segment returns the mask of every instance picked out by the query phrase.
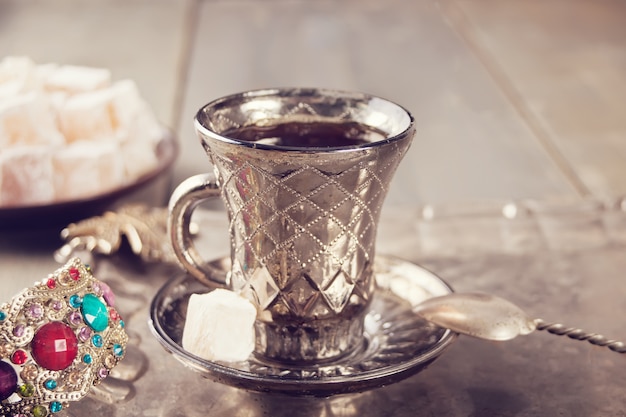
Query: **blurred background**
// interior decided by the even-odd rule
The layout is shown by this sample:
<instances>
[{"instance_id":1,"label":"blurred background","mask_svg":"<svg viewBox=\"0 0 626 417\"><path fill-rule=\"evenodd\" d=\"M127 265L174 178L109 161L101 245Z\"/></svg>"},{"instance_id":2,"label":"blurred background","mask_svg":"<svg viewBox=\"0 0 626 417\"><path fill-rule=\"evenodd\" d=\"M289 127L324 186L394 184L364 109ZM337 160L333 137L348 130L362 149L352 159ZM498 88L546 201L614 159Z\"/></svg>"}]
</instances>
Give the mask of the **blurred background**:
<instances>
[{"instance_id":1,"label":"blurred background","mask_svg":"<svg viewBox=\"0 0 626 417\"><path fill-rule=\"evenodd\" d=\"M392 0L384 1L225 0L0 0L0 56L28 55L37 63L51 62L110 68L114 80L132 78L161 121L177 133L181 151L173 170L173 183L207 169L206 158L193 131L193 118L199 106L217 97L249 89L280 86L307 86L357 90L383 96L407 107L417 119L418 135L398 173L387 201L388 205L437 204L494 200L555 200L573 202L590 198L617 198L626 192L626 3L620 0L502 0Z\"/></svg>"}]
</instances>

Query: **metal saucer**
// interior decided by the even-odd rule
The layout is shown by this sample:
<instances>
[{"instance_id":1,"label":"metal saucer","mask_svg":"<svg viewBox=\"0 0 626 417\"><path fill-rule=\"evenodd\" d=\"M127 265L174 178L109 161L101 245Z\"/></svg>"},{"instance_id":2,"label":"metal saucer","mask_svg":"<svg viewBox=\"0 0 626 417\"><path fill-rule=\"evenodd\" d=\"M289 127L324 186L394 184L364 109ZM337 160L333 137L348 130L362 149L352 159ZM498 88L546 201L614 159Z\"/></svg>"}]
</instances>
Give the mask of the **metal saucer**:
<instances>
[{"instance_id":1,"label":"metal saucer","mask_svg":"<svg viewBox=\"0 0 626 417\"><path fill-rule=\"evenodd\" d=\"M253 355L246 361L231 363L205 360L189 353L183 348L181 342L189 296L194 293L203 293L209 290L194 278L185 274L175 277L160 289L153 300L150 311L150 326L153 333L165 349L186 366L214 381L248 390L285 393L293 395L326 396L363 391L397 382L422 370L440 356L443 351L457 338L455 333L438 327L424 320L412 311L412 307L427 298L452 293L451 287L434 274L415 264L394 257L380 256L375 261L377 291L365 321L365 332L362 345L355 351L334 361L317 365L295 366L269 362ZM229 260L221 257L210 264L217 274L229 269Z\"/></svg>"}]
</instances>

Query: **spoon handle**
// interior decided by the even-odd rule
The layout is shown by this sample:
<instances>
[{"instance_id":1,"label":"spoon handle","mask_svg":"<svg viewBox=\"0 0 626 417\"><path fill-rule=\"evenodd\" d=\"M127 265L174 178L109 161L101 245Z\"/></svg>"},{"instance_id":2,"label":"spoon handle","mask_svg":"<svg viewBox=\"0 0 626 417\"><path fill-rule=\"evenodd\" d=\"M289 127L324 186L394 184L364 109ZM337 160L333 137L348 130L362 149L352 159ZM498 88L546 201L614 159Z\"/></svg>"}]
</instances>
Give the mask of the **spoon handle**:
<instances>
[{"instance_id":1,"label":"spoon handle","mask_svg":"<svg viewBox=\"0 0 626 417\"><path fill-rule=\"evenodd\" d=\"M560 336L565 335L572 339L582 341L587 341L592 344L597 346L606 347L615 352L620 353L626 353L626 344L620 341L611 340L602 335L594 333L588 333L581 329L566 327L565 325L558 323L548 323L541 319L536 319L535 322L537 330L544 330L552 334Z\"/></svg>"}]
</instances>

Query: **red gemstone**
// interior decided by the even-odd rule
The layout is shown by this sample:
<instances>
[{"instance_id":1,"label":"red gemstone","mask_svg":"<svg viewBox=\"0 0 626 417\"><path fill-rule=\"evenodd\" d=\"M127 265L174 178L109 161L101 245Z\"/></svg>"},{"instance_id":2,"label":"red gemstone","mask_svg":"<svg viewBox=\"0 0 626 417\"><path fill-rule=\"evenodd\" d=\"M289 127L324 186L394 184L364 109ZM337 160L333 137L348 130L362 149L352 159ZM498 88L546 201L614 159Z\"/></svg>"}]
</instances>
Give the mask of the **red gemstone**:
<instances>
[{"instance_id":1,"label":"red gemstone","mask_svg":"<svg viewBox=\"0 0 626 417\"><path fill-rule=\"evenodd\" d=\"M49 370L57 371L65 369L70 366L76 357L78 352L78 341L76 336L70 327L61 322L50 322L39 329L34 336L31 345L31 352L34 359L39 365Z\"/></svg>"},{"instance_id":2,"label":"red gemstone","mask_svg":"<svg viewBox=\"0 0 626 417\"><path fill-rule=\"evenodd\" d=\"M49 289L54 289L56 286L56 281L52 278L51 278L47 280L46 284Z\"/></svg>"},{"instance_id":3,"label":"red gemstone","mask_svg":"<svg viewBox=\"0 0 626 417\"><path fill-rule=\"evenodd\" d=\"M118 312L114 309L110 309L109 312L109 316L111 320L112 321L116 322L120 320L121 318Z\"/></svg>"},{"instance_id":4,"label":"red gemstone","mask_svg":"<svg viewBox=\"0 0 626 417\"><path fill-rule=\"evenodd\" d=\"M20 365L24 364L27 360L28 356L26 352L22 350L16 350L11 357L11 361L15 364Z\"/></svg>"},{"instance_id":5,"label":"red gemstone","mask_svg":"<svg viewBox=\"0 0 626 417\"><path fill-rule=\"evenodd\" d=\"M69 274L72 280L77 281L80 279L80 273L78 269L74 268L70 268L69 270Z\"/></svg>"}]
</instances>

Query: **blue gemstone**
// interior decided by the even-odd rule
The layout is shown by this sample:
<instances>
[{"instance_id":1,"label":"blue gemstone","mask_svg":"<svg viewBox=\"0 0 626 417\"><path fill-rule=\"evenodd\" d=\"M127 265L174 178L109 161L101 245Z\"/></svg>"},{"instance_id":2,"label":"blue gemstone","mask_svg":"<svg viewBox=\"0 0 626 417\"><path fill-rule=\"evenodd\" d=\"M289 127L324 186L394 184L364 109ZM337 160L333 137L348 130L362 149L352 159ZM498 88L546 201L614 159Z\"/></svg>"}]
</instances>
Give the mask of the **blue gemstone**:
<instances>
[{"instance_id":1,"label":"blue gemstone","mask_svg":"<svg viewBox=\"0 0 626 417\"><path fill-rule=\"evenodd\" d=\"M82 359L85 364L91 364L92 362L92 356L89 354L85 354Z\"/></svg>"},{"instance_id":2,"label":"blue gemstone","mask_svg":"<svg viewBox=\"0 0 626 417\"><path fill-rule=\"evenodd\" d=\"M108 326L109 320L109 314L106 306L100 298L93 294L86 294L83 298L81 307L81 311L84 321L94 330L98 332L105 330Z\"/></svg>"},{"instance_id":3,"label":"blue gemstone","mask_svg":"<svg viewBox=\"0 0 626 417\"><path fill-rule=\"evenodd\" d=\"M101 335L97 334L92 337L92 344L96 347L98 348L102 347L103 343L103 339Z\"/></svg>"},{"instance_id":4,"label":"blue gemstone","mask_svg":"<svg viewBox=\"0 0 626 417\"><path fill-rule=\"evenodd\" d=\"M115 344L113 347L113 352L115 356L120 357L123 355L124 351L123 347L120 345L119 344Z\"/></svg>"},{"instance_id":5,"label":"blue gemstone","mask_svg":"<svg viewBox=\"0 0 626 417\"><path fill-rule=\"evenodd\" d=\"M57 401L52 401L49 406L51 413L56 413L61 411L62 409L63 408L61 403Z\"/></svg>"},{"instance_id":6,"label":"blue gemstone","mask_svg":"<svg viewBox=\"0 0 626 417\"><path fill-rule=\"evenodd\" d=\"M4 311L0 311L0 321L4 321L7 317L7 315Z\"/></svg>"},{"instance_id":7,"label":"blue gemstone","mask_svg":"<svg viewBox=\"0 0 626 417\"><path fill-rule=\"evenodd\" d=\"M83 300L79 295L75 294L70 297L69 302L70 306L74 308L79 308L83 302Z\"/></svg>"},{"instance_id":8,"label":"blue gemstone","mask_svg":"<svg viewBox=\"0 0 626 417\"><path fill-rule=\"evenodd\" d=\"M52 379L49 379L44 382L44 384L45 388L49 390L53 390L57 388L57 384L56 380Z\"/></svg>"}]
</instances>

